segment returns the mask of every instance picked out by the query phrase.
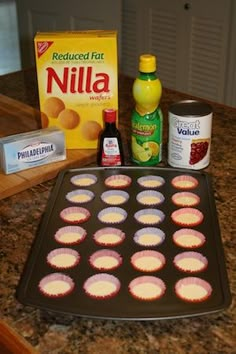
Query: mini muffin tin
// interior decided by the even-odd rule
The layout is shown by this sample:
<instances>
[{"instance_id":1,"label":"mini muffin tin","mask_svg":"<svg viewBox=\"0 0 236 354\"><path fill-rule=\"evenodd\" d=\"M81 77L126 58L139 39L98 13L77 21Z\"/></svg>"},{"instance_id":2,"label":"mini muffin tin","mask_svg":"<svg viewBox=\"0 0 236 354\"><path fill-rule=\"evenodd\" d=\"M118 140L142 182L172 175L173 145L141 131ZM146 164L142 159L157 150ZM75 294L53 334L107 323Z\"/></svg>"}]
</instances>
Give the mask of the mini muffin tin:
<instances>
[{"instance_id":1,"label":"mini muffin tin","mask_svg":"<svg viewBox=\"0 0 236 354\"><path fill-rule=\"evenodd\" d=\"M104 168L70 169L60 173L50 198L29 258L17 290L17 296L20 302L45 310L71 315L98 318L129 320L151 320L194 316L221 311L230 305L231 299L219 227L210 177L204 172L167 168L128 167ZM182 213L201 214L198 223L193 222L190 227L174 221L175 215L182 217ZM90 291L105 282L109 282L110 289L101 289L97 296ZM187 188L180 176L198 182ZM114 244L106 240L114 227L116 231ZM112 258L111 265L100 263L107 258ZM197 202L189 207L190 197L194 197ZM110 215L118 215L117 221L113 224ZM118 182L122 174L129 183ZM63 294L59 294L56 287L60 283ZM148 179L152 179L150 188L146 186ZM149 212L155 224L149 223ZM65 239L65 232L70 236L71 240ZM65 259L65 266L60 263L61 259ZM148 295L151 288L155 295ZM107 181L115 182L112 187ZM172 182L177 180L178 188ZM176 203L178 196L182 202ZM144 290L143 299L139 296ZM112 201L112 189L115 193ZM144 224L139 220L148 220ZM192 299L191 290L195 292ZM150 264L145 264L146 258ZM52 292L49 297L47 291Z\"/></svg>"}]
</instances>

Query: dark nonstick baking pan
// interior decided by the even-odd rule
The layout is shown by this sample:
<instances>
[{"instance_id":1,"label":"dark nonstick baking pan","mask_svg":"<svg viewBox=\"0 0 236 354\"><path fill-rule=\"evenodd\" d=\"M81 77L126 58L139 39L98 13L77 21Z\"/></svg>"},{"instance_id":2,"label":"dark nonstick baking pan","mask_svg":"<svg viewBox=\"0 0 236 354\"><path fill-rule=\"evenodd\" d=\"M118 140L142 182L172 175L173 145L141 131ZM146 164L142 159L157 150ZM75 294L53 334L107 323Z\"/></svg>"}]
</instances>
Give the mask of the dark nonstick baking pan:
<instances>
[{"instance_id":1,"label":"dark nonstick baking pan","mask_svg":"<svg viewBox=\"0 0 236 354\"><path fill-rule=\"evenodd\" d=\"M118 168L103 168L69 169L60 173L50 198L17 291L17 298L24 304L59 313L86 317L127 320L154 320L194 316L212 313L225 309L230 305L231 299L219 226L210 176L204 172L167 168L144 168L127 166ZM123 237L120 242L104 244L98 243L95 236L105 228L117 228ZM113 252L120 258L118 264L109 270L105 264L98 269L91 264L94 253L103 249L104 263ZM84 230L84 237L80 241L63 244L57 236L65 236L62 231L69 226L77 226ZM147 228L162 237L156 243L146 239ZM72 258L75 253L78 257L72 267L62 268ZM117 205L114 204L124 197L124 203ZM200 234L199 243L195 243L195 236ZM137 242L138 237L141 233L142 242ZM52 257L56 262L56 267L51 262ZM161 196L155 204L155 196ZM74 215L79 212L78 220ZM107 218L103 219L104 212Z\"/></svg>"}]
</instances>

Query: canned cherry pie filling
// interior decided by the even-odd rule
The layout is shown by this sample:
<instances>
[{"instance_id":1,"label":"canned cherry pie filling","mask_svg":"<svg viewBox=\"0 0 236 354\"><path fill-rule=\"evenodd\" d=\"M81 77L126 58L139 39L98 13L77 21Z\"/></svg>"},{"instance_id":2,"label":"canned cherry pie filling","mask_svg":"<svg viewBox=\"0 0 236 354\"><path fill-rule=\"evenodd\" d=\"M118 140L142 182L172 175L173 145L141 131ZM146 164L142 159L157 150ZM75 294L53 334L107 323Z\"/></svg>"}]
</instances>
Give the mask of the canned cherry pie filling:
<instances>
[{"instance_id":1,"label":"canned cherry pie filling","mask_svg":"<svg viewBox=\"0 0 236 354\"><path fill-rule=\"evenodd\" d=\"M208 166L210 161L211 132L212 128L212 108L208 103L192 100L188 100L175 103L170 106L169 113L169 131L168 154L168 162L171 166L176 167L187 168L197 170L202 169Z\"/></svg>"}]
</instances>

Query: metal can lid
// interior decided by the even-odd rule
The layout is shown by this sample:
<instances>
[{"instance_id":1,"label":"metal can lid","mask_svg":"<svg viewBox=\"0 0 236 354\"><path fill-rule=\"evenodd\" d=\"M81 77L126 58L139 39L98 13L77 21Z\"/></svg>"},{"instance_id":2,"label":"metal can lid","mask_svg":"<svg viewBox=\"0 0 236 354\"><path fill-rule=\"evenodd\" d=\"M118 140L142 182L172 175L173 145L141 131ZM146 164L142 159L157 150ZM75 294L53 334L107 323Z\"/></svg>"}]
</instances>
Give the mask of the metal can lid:
<instances>
[{"instance_id":1,"label":"metal can lid","mask_svg":"<svg viewBox=\"0 0 236 354\"><path fill-rule=\"evenodd\" d=\"M192 117L199 117L208 115L212 113L212 109L211 105L205 102L203 102L195 100L184 100L171 104L169 110L171 113L179 116Z\"/></svg>"}]
</instances>

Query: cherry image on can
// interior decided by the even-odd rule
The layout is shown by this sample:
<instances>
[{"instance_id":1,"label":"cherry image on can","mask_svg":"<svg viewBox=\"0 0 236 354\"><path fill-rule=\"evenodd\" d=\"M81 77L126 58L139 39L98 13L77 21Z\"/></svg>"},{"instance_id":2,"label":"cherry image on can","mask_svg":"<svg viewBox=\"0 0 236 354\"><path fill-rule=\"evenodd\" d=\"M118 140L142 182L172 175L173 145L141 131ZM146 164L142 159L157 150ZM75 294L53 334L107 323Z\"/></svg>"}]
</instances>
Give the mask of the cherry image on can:
<instances>
[{"instance_id":1,"label":"cherry image on can","mask_svg":"<svg viewBox=\"0 0 236 354\"><path fill-rule=\"evenodd\" d=\"M192 142L191 145L190 159L189 161L190 165L194 165L203 159L207 154L209 145L208 141L204 141L202 142Z\"/></svg>"}]
</instances>

